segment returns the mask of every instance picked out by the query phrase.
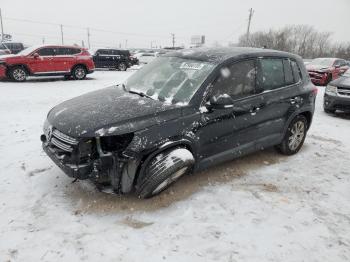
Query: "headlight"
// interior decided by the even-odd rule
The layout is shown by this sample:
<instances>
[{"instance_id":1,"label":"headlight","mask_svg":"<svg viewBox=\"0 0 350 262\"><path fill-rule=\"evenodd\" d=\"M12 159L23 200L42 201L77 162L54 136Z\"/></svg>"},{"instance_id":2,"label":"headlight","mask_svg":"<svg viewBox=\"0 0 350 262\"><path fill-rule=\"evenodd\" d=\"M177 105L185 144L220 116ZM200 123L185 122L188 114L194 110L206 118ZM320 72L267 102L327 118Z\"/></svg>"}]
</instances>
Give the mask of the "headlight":
<instances>
[{"instance_id":1,"label":"headlight","mask_svg":"<svg viewBox=\"0 0 350 262\"><path fill-rule=\"evenodd\" d=\"M326 91L325 89L326 94L331 95L337 95L337 88L336 86L328 85L327 84Z\"/></svg>"}]
</instances>

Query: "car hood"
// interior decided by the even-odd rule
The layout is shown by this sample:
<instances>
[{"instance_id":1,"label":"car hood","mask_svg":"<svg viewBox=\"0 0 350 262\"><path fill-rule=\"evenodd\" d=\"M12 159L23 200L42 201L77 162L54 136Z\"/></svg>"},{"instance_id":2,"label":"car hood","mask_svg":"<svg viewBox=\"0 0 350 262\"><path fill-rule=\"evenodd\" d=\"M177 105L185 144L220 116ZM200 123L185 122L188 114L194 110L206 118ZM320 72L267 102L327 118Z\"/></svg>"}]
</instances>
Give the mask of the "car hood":
<instances>
[{"instance_id":1,"label":"car hood","mask_svg":"<svg viewBox=\"0 0 350 262\"><path fill-rule=\"evenodd\" d=\"M127 92L118 87L114 86L89 93L64 102L51 109L48 115L48 122L55 128L64 133L73 137L85 137L106 136L123 134L143 129L181 116L182 109L178 106L164 103L159 101L133 94Z\"/></svg>"},{"instance_id":2,"label":"car hood","mask_svg":"<svg viewBox=\"0 0 350 262\"><path fill-rule=\"evenodd\" d=\"M335 85L333 86L341 87L350 88L350 77L347 77L343 76L335 80L334 80L329 84L331 85Z\"/></svg>"},{"instance_id":3,"label":"car hood","mask_svg":"<svg viewBox=\"0 0 350 262\"><path fill-rule=\"evenodd\" d=\"M310 71L326 71L331 69L331 68L326 66L320 65L313 65L307 64L309 65L306 65L307 70Z\"/></svg>"}]
</instances>

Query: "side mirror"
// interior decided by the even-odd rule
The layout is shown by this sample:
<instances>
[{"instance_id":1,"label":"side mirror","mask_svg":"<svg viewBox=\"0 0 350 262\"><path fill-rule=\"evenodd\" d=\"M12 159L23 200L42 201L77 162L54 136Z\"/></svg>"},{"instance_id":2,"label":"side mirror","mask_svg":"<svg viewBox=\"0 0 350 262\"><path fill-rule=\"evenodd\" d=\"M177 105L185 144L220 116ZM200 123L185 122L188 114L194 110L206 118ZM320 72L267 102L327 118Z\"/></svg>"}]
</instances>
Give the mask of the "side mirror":
<instances>
[{"instance_id":1,"label":"side mirror","mask_svg":"<svg viewBox=\"0 0 350 262\"><path fill-rule=\"evenodd\" d=\"M34 59L40 58L39 57L40 55L38 53L34 53L33 55Z\"/></svg>"},{"instance_id":2,"label":"side mirror","mask_svg":"<svg viewBox=\"0 0 350 262\"><path fill-rule=\"evenodd\" d=\"M212 96L207 104L207 108L208 107L211 109L218 109L233 108L234 106L234 102L232 98L229 95L225 94L221 94L223 95Z\"/></svg>"},{"instance_id":3,"label":"side mirror","mask_svg":"<svg viewBox=\"0 0 350 262\"><path fill-rule=\"evenodd\" d=\"M96 56L100 56L100 53L98 52L95 53Z\"/></svg>"}]
</instances>

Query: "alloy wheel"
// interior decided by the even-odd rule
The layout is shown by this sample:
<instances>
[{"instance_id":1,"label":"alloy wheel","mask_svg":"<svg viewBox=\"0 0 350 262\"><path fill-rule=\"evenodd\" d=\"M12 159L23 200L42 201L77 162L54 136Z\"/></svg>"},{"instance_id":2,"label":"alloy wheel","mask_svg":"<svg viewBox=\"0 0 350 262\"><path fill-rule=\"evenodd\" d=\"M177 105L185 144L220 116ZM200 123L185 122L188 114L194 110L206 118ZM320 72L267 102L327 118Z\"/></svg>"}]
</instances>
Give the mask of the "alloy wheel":
<instances>
[{"instance_id":1,"label":"alloy wheel","mask_svg":"<svg viewBox=\"0 0 350 262\"><path fill-rule=\"evenodd\" d=\"M24 81L26 77L26 73L23 69L19 68L18 68L14 70L12 76L13 74L13 78L17 81Z\"/></svg>"},{"instance_id":2,"label":"alloy wheel","mask_svg":"<svg viewBox=\"0 0 350 262\"><path fill-rule=\"evenodd\" d=\"M288 140L288 145L290 149L290 150L294 151L299 147L302 142L305 135L305 126L304 122L300 121L297 121L293 126L291 129L291 134Z\"/></svg>"}]
</instances>

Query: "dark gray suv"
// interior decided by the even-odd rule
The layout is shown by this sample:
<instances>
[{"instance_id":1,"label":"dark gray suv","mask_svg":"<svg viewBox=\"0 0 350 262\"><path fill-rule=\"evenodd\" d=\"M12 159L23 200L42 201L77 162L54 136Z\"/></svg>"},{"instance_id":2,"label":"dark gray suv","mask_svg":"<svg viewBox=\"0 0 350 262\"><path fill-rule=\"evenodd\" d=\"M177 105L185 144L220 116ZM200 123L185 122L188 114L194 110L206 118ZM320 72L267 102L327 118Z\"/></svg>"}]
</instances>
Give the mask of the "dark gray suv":
<instances>
[{"instance_id":1,"label":"dark gray suv","mask_svg":"<svg viewBox=\"0 0 350 262\"><path fill-rule=\"evenodd\" d=\"M122 85L114 86L80 96L65 102L53 108L48 114L41 139L45 153L70 177L80 179L90 179L99 185L111 185L114 191L120 193L128 193L135 189L139 197L146 198L158 194L182 176L252 152L275 146L282 154L291 155L297 153L302 146L313 117L317 90L311 82L301 58L289 53L263 49L241 48L225 49L204 49L186 50L167 54L154 60L135 73Z\"/></svg>"}]
</instances>

